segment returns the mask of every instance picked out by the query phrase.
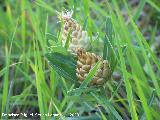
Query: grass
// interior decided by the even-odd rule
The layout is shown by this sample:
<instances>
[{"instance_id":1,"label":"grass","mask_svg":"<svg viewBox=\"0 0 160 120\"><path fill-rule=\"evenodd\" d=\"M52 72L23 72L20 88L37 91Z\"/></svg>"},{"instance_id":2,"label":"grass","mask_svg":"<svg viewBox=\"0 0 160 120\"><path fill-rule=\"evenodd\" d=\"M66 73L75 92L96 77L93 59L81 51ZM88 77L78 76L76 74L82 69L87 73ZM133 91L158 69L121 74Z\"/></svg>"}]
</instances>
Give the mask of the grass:
<instances>
[{"instance_id":1,"label":"grass","mask_svg":"<svg viewBox=\"0 0 160 120\"><path fill-rule=\"evenodd\" d=\"M143 120L155 120L160 118L158 105L160 97L160 60L151 47L155 40L159 29L155 21L155 26L145 25L150 26L152 30L148 32L150 36L149 43L146 39L146 37L138 23L142 12L146 6L155 12L159 13L160 9L160 5L154 1L148 0L143 0L136 6L136 10L132 7L128 1L124 0L120 2L117 0L112 0L109 2L106 0L102 1L94 0L94 2L90 0L72 0L64 1L54 0L54 2L50 0L46 2L41 0L29 1L24 0L20 1L4 0L0 5L0 89L0 113L29 113L27 118L56 119L60 117L63 119L71 119L70 113L79 113L80 116L73 116L72 119L99 119L120 120L124 119ZM99 53L109 60L115 68L114 71L119 73L121 77L119 80L115 80L114 76L102 87L87 87L89 82L94 75L99 66L98 62L81 85L74 82L76 79L74 70L72 70L75 66L75 61L62 56L69 56L61 44L61 32L60 23L57 23L57 11L61 12L64 9L73 9L74 13L73 16L83 27L88 33L91 38L92 44ZM50 49L64 55L55 57L52 54L51 59L58 63L52 68L45 54L50 53ZM56 117L43 115L39 116L29 116L30 113L53 114L59 114L60 116ZM96 108L95 105L100 105L104 107L98 113L90 113ZM0 114L1 119L6 119L11 117ZM65 47L68 48L70 36L69 35ZM127 15L127 21L124 15L124 10ZM157 71L154 70L153 65L157 67ZM25 118L23 115L18 118ZM111 48L114 47L115 51ZM125 45L127 47L121 47ZM114 59L117 59L115 63ZM157 18L157 23L159 22ZM97 37L92 37L98 35Z\"/></svg>"}]
</instances>

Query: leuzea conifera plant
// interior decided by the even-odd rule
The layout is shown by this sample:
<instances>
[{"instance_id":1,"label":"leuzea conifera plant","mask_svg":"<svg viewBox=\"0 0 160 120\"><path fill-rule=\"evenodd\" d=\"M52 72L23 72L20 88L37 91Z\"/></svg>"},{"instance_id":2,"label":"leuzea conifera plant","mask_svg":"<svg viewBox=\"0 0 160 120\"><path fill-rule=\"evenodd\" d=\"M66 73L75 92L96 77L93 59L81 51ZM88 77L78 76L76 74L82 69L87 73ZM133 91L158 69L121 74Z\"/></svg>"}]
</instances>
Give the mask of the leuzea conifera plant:
<instances>
[{"instance_id":1,"label":"leuzea conifera plant","mask_svg":"<svg viewBox=\"0 0 160 120\"><path fill-rule=\"evenodd\" d=\"M68 48L68 52L71 53L72 56L76 56L76 58L75 62L68 61L70 60L68 59L63 59L64 58L68 58L64 56L63 55L53 53L47 55L48 60L51 62L52 66L57 68L57 72L60 73L61 70L62 72L62 74L61 75L66 78L69 79L69 77L64 76L66 75L71 76L72 81L76 75L75 81L76 80L78 80L80 84L81 83L82 83L89 74L98 61L100 62L100 66L97 70L90 82L89 85L102 85L109 79L111 75L111 70L108 61L103 59L102 57L97 55L94 53L87 51L90 46L90 39L87 33L87 31L84 31L81 26L77 21L72 18L72 11L64 11L66 12L59 13L59 15L58 17L63 24L62 29L63 27L62 36L62 44L64 48L68 38L69 34L70 36L70 40ZM63 58L62 59L62 64L60 59L56 61L57 55L59 56L59 58ZM70 74L68 69L73 69L75 70L70 70L71 73ZM53 56L55 56L56 54L56 57ZM64 65L67 64L66 66ZM65 67L70 67L68 68Z\"/></svg>"},{"instance_id":2,"label":"leuzea conifera plant","mask_svg":"<svg viewBox=\"0 0 160 120\"><path fill-rule=\"evenodd\" d=\"M92 85L103 85L107 79L109 79L111 72L108 61L107 60L103 60L101 57L96 55L96 54L88 52L85 52L83 49L79 48L77 52L78 59L77 62L76 75L80 81L81 82L85 79L88 74L97 62L100 61L100 66L96 72L96 73L92 79L90 83Z\"/></svg>"},{"instance_id":3,"label":"leuzea conifera plant","mask_svg":"<svg viewBox=\"0 0 160 120\"><path fill-rule=\"evenodd\" d=\"M87 31L82 30L82 26L77 23L77 21L72 18L73 11L67 11L60 13L59 16L60 21L63 23L62 38L62 43L64 47L67 41L68 36L70 36L71 39L69 45L68 51L75 55L76 55L78 48L82 48L87 49L90 47L90 43L89 39L90 39L87 33Z\"/></svg>"}]
</instances>

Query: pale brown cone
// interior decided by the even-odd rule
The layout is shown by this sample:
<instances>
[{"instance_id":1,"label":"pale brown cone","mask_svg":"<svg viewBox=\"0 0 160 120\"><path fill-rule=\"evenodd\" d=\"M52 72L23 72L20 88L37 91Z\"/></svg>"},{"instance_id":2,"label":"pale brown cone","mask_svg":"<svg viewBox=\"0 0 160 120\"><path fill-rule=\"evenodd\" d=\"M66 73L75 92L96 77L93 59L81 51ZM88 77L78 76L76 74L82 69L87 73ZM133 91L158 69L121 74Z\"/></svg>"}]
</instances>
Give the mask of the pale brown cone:
<instances>
[{"instance_id":1,"label":"pale brown cone","mask_svg":"<svg viewBox=\"0 0 160 120\"><path fill-rule=\"evenodd\" d=\"M111 72L109 65L107 60L103 60L102 58L98 56L93 53L86 52L82 49L78 49L77 52L78 59L77 63L76 74L80 82L82 82L86 77L90 71L98 61L101 61L101 63L100 67L97 71L90 83L90 85L103 85L106 81L107 80L109 79Z\"/></svg>"},{"instance_id":2,"label":"pale brown cone","mask_svg":"<svg viewBox=\"0 0 160 120\"><path fill-rule=\"evenodd\" d=\"M77 48L82 48L86 50L87 49L90 47L88 33L87 35L87 31L83 31L81 26L72 18L72 12L62 12L61 17L60 16L61 22L62 20L64 24L63 29L62 38L62 42L63 46L65 45L66 41L70 31L71 31L70 38L71 36L71 40L70 41L68 50L72 53L75 54L77 53Z\"/></svg>"}]
</instances>

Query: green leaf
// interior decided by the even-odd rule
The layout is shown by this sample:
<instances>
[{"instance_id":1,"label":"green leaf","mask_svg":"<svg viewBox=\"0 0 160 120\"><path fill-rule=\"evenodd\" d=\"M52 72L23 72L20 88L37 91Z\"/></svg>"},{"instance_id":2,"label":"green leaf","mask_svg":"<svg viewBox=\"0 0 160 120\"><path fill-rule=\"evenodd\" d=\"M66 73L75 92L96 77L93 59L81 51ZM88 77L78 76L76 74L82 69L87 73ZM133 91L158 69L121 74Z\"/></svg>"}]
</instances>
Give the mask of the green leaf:
<instances>
[{"instance_id":1,"label":"green leaf","mask_svg":"<svg viewBox=\"0 0 160 120\"><path fill-rule=\"evenodd\" d=\"M107 34L105 34L104 43L103 58L103 59L107 59L108 60L112 71L114 71L114 69L116 65L117 61L115 52L113 36L113 29L111 19L112 18L108 17L106 19L105 33Z\"/></svg>"},{"instance_id":2,"label":"green leaf","mask_svg":"<svg viewBox=\"0 0 160 120\"><path fill-rule=\"evenodd\" d=\"M112 44L113 43L112 40L113 29L111 19L112 18L108 17L106 19L106 24L105 28L106 36L107 34L109 41L110 39Z\"/></svg>"},{"instance_id":3,"label":"green leaf","mask_svg":"<svg viewBox=\"0 0 160 120\"><path fill-rule=\"evenodd\" d=\"M76 76L76 58L73 58L73 57L69 55L65 55L60 53L56 53L55 51L55 53L51 52L52 53L47 53L46 56L49 61L51 65L56 71L56 72L66 79L69 80L71 80L75 82L77 77Z\"/></svg>"},{"instance_id":4,"label":"green leaf","mask_svg":"<svg viewBox=\"0 0 160 120\"><path fill-rule=\"evenodd\" d=\"M57 41L50 40L48 41L50 46L49 48L51 52L55 52L60 53L66 55L68 55L68 53L67 49L61 46L62 45L56 42Z\"/></svg>"},{"instance_id":5,"label":"green leaf","mask_svg":"<svg viewBox=\"0 0 160 120\"><path fill-rule=\"evenodd\" d=\"M88 22L88 16L87 16L84 22L83 26L83 30L86 30Z\"/></svg>"},{"instance_id":6,"label":"green leaf","mask_svg":"<svg viewBox=\"0 0 160 120\"><path fill-rule=\"evenodd\" d=\"M51 51L58 53L60 53L64 55L68 55L68 53L66 49L64 47L60 46L52 46L50 47Z\"/></svg>"},{"instance_id":7,"label":"green leaf","mask_svg":"<svg viewBox=\"0 0 160 120\"><path fill-rule=\"evenodd\" d=\"M70 37L72 30L70 30L67 36L67 39L65 43L65 48L68 49L70 40L71 40L71 35Z\"/></svg>"}]
</instances>

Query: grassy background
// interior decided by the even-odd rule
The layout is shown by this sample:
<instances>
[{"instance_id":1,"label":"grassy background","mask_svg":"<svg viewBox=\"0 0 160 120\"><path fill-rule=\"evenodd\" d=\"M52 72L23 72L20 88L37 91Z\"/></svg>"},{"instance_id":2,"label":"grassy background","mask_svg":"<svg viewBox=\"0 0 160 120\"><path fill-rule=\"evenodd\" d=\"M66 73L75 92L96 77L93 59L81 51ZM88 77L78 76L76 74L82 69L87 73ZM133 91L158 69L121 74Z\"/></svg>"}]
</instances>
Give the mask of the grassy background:
<instances>
[{"instance_id":1,"label":"grassy background","mask_svg":"<svg viewBox=\"0 0 160 120\"><path fill-rule=\"evenodd\" d=\"M79 113L80 115L79 119L91 119L102 116L102 119L113 119L153 120L160 118L159 112L160 87L160 58L156 54L159 49L151 49L151 46L158 44L157 36L158 36L160 24L160 5L158 1L154 0L143 0L132 6L131 1L121 0L67 0L48 0L44 1L40 0L5 0L0 2L0 113L39 113L43 114L48 113L52 114L56 113L60 114L62 119L68 119L63 117L67 115L69 120L70 113ZM82 90L80 89L75 89L74 84L71 83L57 74L54 69L51 68L45 55L48 51L49 41L53 41L60 40L59 36L60 32L60 25L56 22L58 21L56 11L61 11L65 9L73 9L74 12L73 17L79 23L83 25L88 15L88 20L86 28L90 36L97 36L96 39L92 37L93 44L98 52L103 54L103 50L97 46L97 41L101 41L105 39L105 35L107 31L105 28L106 21L106 17L110 17L114 31L114 37L111 42L115 43L118 58L117 65L115 70L119 77L117 81L114 75L104 86L103 89L89 88ZM98 104L103 106L104 110L100 110L99 114L89 113L94 109L100 109L94 107ZM84 94L75 96L69 95L68 91L78 93L78 90L85 92ZM48 117L41 115L43 116L27 116L30 118L50 119L52 117ZM143 16L144 8L149 8L149 12ZM12 118L7 116L5 117L0 114L1 118ZM17 118L25 118L23 115ZM101 95L98 90L103 91Z\"/></svg>"}]
</instances>

